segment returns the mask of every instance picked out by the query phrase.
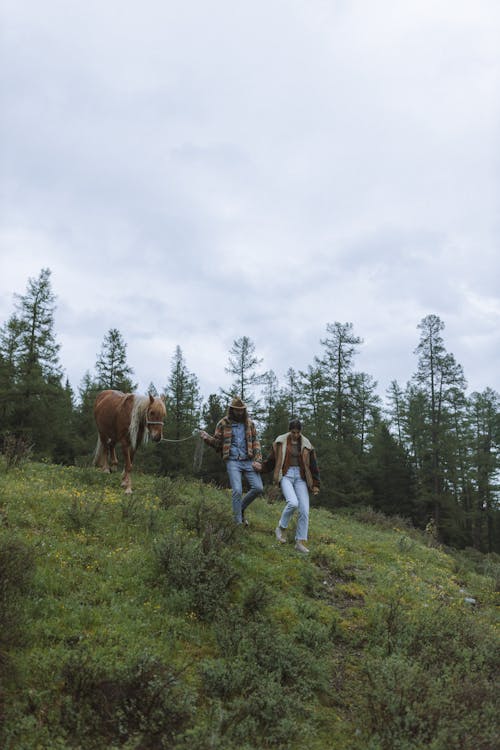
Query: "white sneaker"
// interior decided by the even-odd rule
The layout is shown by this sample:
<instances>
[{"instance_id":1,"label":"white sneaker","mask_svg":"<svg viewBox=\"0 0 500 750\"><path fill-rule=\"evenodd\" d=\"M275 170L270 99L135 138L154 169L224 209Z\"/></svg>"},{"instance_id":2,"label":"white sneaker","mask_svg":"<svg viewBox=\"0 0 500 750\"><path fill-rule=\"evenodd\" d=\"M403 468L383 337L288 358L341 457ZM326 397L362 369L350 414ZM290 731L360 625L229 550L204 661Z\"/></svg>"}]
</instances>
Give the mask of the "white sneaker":
<instances>
[{"instance_id":1,"label":"white sneaker","mask_svg":"<svg viewBox=\"0 0 500 750\"><path fill-rule=\"evenodd\" d=\"M282 531L280 526L277 526L275 530L275 534L278 541L278 542L282 543L286 543L286 538L282 535Z\"/></svg>"},{"instance_id":2,"label":"white sneaker","mask_svg":"<svg viewBox=\"0 0 500 750\"><path fill-rule=\"evenodd\" d=\"M305 554L309 553L309 549L304 546L300 541L297 541L295 545L295 549L300 552Z\"/></svg>"}]
</instances>

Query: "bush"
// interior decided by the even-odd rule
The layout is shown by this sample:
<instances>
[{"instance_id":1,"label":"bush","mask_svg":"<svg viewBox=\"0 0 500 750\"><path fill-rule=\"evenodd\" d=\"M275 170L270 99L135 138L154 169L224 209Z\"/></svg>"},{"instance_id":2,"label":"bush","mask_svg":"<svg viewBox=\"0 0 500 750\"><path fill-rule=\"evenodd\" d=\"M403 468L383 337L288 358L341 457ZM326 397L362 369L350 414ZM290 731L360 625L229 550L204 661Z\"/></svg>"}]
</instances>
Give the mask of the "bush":
<instances>
[{"instance_id":1,"label":"bush","mask_svg":"<svg viewBox=\"0 0 500 750\"><path fill-rule=\"evenodd\" d=\"M167 509L174 506L184 504L184 502L180 496L178 484L168 477L164 477L156 480L154 486L154 492L159 499L159 507L163 509Z\"/></svg>"},{"instance_id":2,"label":"bush","mask_svg":"<svg viewBox=\"0 0 500 750\"><path fill-rule=\"evenodd\" d=\"M326 663L321 658L328 635L326 627L310 618L299 624L293 634L285 634L267 618L247 620L243 608L217 619L215 631L220 657L207 660L201 666L203 689L210 707L210 715L217 718L216 725L211 727L213 745L204 744L200 735L192 745L198 749L213 747L228 750L237 747L251 748L262 747L289 748L292 743L311 736L314 730L314 717L309 708L314 694L327 689Z\"/></svg>"},{"instance_id":3,"label":"bush","mask_svg":"<svg viewBox=\"0 0 500 750\"><path fill-rule=\"evenodd\" d=\"M30 459L34 447L30 437L24 434L16 435L12 433L7 433L3 435L2 444L2 450L5 460L6 471L19 466L26 461Z\"/></svg>"},{"instance_id":4,"label":"bush","mask_svg":"<svg viewBox=\"0 0 500 750\"><path fill-rule=\"evenodd\" d=\"M390 597L386 606L378 609L372 624L365 663L359 715L366 717L365 736L374 738L382 750L415 750L425 747L437 750L459 747L463 750L492 750L499 730L497 701L499 648L489 631L463 610L436 604L409 613L399 596Z\"/></svg>"},{"instance_id":5,"label":"bush","mask_svg":"<svg viewBox=\"0 0 500 750\"><path fill-rule=\"evenodd\" d=\"M236 538L238 529L227 509L222 507L219 503L212 503L206 500L202 489L200 496L197 500L184 508L181 516L183 524L188 531L193 531L201 539L205 550L217 550L233 543Z\"/></svg>"},{"instance_id":6,"label":"bush","mask_svg":"<svg viewBox=\"0 0 500 750\"><path fill-rule=\"evenodd\" d=\"M164 579L166 594L171 587L185 594L185 607L194 613L201 619L209 621L213 619L219 610L226 607L231 588L238 576L234 571L226 549L220 549L220 537L209 531L200 539L193 539L174 533L157 544L156 552L159 570Z\"/></svg>"},{"instance_id":7,"label":"bush","mask_svg":"<svg viewBox=\"0 0 500 750\"><path fill-rule=\"evenodd\" d=\"M134 746L146 750L159 750L173 747L175 738L187 725L193 713L192 697L173 669L150 657L146 657L119 669L108 671L85 653L78 653L63 666L61 674L62 686L61 724L71 738L70 745L79 748L100 748L106 745L122 745L134 737Z\"/></svg>"}]
</instances>

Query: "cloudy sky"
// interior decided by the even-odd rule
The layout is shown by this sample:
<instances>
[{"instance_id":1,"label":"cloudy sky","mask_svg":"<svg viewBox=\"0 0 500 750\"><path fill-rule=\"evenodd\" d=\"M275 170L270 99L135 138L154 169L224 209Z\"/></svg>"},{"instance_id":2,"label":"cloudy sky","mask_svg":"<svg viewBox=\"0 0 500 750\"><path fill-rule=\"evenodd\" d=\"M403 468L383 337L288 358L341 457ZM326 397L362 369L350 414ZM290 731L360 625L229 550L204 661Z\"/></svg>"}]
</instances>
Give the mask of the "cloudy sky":
<instances>
[{"instance_id":1,"label":"cloudy sky","mask_svg":"<svg viewBox=\"0 0 500 750\"><path fill-rule=\"evenodd\" d=\"M469 390L500 389L500 6L496 0L226 0L43 0L2 0L0 11L0 177L0 324L13 313L13 293L25 293L27 281L48 266L57 300L56 331L62 366L75 389L86 370L92 371L105 334L113 326L121 330L140 391L150 383L166 385L176 344L181 346L189 370L197 374L204 396L229 383L225 370L232 341L244 335L251 337L265 369L273 369L280 380L288 368L305 369L321 351L327 323L349 322L364 341L354 365L377 380L382 396L393 379L404 385L416 370L417 325L427 314L438 314L445 324L444 343L464 368Z\"/></svg>"}]
</instances>

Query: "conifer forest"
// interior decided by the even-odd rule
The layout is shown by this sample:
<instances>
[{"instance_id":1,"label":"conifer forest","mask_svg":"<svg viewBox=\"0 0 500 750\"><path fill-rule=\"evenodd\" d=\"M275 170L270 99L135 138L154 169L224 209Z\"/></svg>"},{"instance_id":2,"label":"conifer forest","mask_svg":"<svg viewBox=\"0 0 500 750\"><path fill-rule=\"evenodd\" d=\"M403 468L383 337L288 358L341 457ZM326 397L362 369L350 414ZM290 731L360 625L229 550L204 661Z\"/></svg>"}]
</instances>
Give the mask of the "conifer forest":
<instances>
[{"instance_id":1,"label":"conifer forest","mask_svg":"<svg viewBox=\"0 0 500 750\"><path fill-rule=\"evenodd\" d=\"M245 335L235 340L227 357L226 373L230 375L232 386L217 393L202 394L196 373L190 371L180 345L174 350L164 382L149 384L151 393L165 396L167 411L163 442L136 454L136 470L162 476L195 478L224 487L227 482L223 464L213 451L203 451L195 434L200 427L212 433L227 407L229 395L241 396L258 425L264 456L276 435L286 431L291 415L301 418L304 432L317 449L323 488L316 503L330 510L368 507L385 514L402 516L418 528L428 530L441 543L456 548L473 548L481 552L500 552L500 395L493 389L469 393L463 367L446 348L445 323L434 313L415 323L419 332L409 346L415 349L415 372L407 383L392 382L383 399L377 391L377 383L370 374L356 370L356 356L363 342L351 323L326 323L314 361L279 374L267 370L258 355L258 344ZM97 391L108 388L129 392L135 389L133 363L127 362L127 345L118 327L104 332L102 342L96 341L97 358L88 368L76 392L66 379L55 327L56 294L52 287L50 269L42 269L37 279L29 279L24 294L15 294L12 314L0 327L0 445L8 463L26 456L62 465L91 466L96 439L92 405Z\"/></svg>"}]
</instances>

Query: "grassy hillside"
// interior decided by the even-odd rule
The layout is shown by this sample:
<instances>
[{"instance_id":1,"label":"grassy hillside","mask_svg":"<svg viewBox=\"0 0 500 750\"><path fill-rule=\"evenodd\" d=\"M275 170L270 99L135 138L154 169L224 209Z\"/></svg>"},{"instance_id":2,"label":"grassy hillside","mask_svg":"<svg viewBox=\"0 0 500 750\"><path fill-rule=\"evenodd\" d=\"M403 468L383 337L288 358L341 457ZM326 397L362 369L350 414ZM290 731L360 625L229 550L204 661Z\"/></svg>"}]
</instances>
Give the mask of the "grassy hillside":
<instances>
[{"instance_id":1,"label":"grassy hillside","mask_svg":"<svg viewBox=\"0 0 500 750\"><path fill-rule=\"evenodd\" d=\"M498 639L495 633L495 606L498 602L499 558L449 554L396 519L387 519L368 510L349 517L312 507L309 557L304 558L290 545L278 545L273 534L282 505L259 497L248 512L250 529L235 528L230 518L230 493L193 482L135 475L133 496L123 495L117 475L105 476L93 470L28 463L10 471L0 464L0 746L9 749L117 748L209 750L272 748L323 750L494 749L498 732Z\"/></svg>"}]
</instances>

